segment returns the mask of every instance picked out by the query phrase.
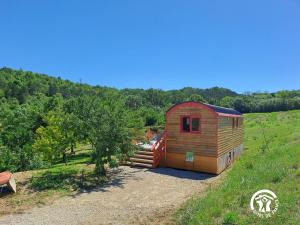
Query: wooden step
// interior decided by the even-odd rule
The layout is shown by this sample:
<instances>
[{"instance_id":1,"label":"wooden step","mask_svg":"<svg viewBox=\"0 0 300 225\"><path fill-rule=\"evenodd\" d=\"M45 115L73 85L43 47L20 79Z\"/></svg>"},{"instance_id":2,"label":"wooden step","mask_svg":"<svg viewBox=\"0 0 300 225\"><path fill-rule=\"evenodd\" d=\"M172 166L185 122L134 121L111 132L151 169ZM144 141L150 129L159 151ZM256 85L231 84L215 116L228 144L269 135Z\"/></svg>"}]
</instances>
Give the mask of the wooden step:
<instances>
[{"instance_id":1,"label":"wooden step","mask_svg":"<svg viewBox=\"0 0 300 225\"><path fill-rule=\"evenodd\" d=\"M134 153L138 154L147 155L153 155L153 152L151 151L137 151Z\"/></svg>"},{"instance_id":2,"label":"wooden step","mask_svg":"<svg viewBox=\"0 0 300 225\"><path fill-rule=\"evenodd\" d=\"M136 154L132 157L137 158L149 159L153 159L153 155L152 154L150 155L140 154Z\"/></svg>"},{"instance_id":3,"label":"wooden step","mask_svg":"<svg viewBox=\"0 0 300 225\"><path fill-rule=\"evenodd\" d=\"M140 148L141 151L152 151L152 148Z\"/></svg>"},{"instance_id":4,"label":"wooden step","mask_svg":"<svg viewBox=\"0 0 300 225\"><path fill-rule=\"evenodd\" d=\"M143 149L152 149L153 145L149 145L145 146L141 145L139 147Z\"/></svg>"},{"instance_id":5,"label":"wooden step","mask_svg":"<svg viewBox=\"0 0 300 225\"><path fill-rule=\"evenodd\" d=\"M149 160L146 159L138 158L135 156L136 157L132 157L131 156L130 161L134 162L143 163L147 163L152 165L153 164L153 160L149 159L151 160L147 159Z\"/></svg>"},{"instance_id":6,"label":"wooden step","mask_svg":"<svg viewBox=\"0 0 300 225\"><path fill-rule=\"evenodd\" d=\"M142 163L134 162L127 162L127 165L133 166L144 167L149 168L153 168L153 165L151 164Z\"/></svg>"}]
</instances>

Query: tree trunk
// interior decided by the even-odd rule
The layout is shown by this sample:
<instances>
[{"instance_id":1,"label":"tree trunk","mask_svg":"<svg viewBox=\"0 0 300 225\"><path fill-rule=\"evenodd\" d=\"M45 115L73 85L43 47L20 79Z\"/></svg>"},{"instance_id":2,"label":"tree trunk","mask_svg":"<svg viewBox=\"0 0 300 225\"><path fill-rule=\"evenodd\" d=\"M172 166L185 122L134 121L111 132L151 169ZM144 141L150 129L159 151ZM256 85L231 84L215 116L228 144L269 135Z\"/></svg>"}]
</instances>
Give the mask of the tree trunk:
<instances>
[{"instance_id":1,"label":"tree trunk","mask_svg":"<svg viewBox=\"0 0 300 225\"><path fill-rule=\"evenodd\" d=\"M67 157L66 152L63 152L63 158L62 159L63 163L66 163L67 161Z\"/></svg>"},{"instance_id":2,"label":"tree trunk","mask_svg":"<svg viewBox=\"0 0 300 225\"><path fill-rule=\"evenodd\" d=\"M104 165L96 165L96 174L102 176L106 176L106 171L104 167Z\"/></svg>"},{"instance_id":3,"label":"tree trunk","mask_svg":"<svg viewBox=\"0 0 300 225\"><path fill-rule=\"evenodd\" d=\"M75 155L74 146L75 145L71 144L71 152L70 153L72 156Z\"/></svg>"},{"instance_id":4,"label":"tree trunk","mask_svg":"<svg viewBox=\"0 0 300 225\"><path fill-rule=\"evenodd\" d=\"M106 176L106 172L103 161L102 160L101 158L100 160L98 156L96 159L96 166L95 171L96 169L96 174L100 176Z\"/></svg>"}]
</instances>

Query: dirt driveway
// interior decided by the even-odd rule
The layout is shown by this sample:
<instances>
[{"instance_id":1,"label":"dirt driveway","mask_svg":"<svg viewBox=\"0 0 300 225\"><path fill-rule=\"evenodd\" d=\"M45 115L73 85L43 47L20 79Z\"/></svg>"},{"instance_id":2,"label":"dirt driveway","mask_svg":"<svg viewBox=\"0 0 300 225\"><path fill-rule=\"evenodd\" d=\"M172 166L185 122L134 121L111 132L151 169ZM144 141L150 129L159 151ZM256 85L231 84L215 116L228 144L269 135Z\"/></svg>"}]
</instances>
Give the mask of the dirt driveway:
<instances>
[{"instance_id":1,"label":"dirt driveway","mask_svg":"<svg viewBox=\"0 0 300 225\"><path fill-rule=\"evenodd\" d=\"M32 224L36 225L49 224L106 224L118 224L122 225L131 224L164 224L169 223L170 215L193 194L204 191L207 186L219 178L206 174L166 168L160 168L152 170L123 166L111 172L112 181L100 189L85 193L79 193L73 196L64 197L47 206L40 207L36 207L21 214L7 215L0 218L0 224L6 225L13 224Z\"/></svg>"}]
</instances>

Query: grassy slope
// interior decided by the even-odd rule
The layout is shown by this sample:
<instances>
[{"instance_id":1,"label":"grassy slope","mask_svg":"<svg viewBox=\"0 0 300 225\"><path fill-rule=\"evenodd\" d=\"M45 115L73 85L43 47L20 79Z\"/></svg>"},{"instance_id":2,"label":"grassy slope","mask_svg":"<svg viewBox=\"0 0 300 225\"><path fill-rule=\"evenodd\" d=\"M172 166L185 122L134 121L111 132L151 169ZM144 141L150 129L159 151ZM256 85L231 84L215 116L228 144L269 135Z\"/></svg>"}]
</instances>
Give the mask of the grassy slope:
<instances>
[{"instance_id":1,"label":"grassy slope","mask_svg":"<svg viewBox=\"0 0 300 225\"><path fill-rule=\"evenodd\" d=\"M240 159L236 161L222 182L219 186L209 191L205 197L196 197L188 201L186 205L177 212L175 219L180 224L260 224L281 224L290 225L300 224L300 127L300 111L295 111L259 114L249 114L245 115L245 150ZM249 210L249 205L251 197L254 193L261 189L269 189L276 193L279 200L279 207L277 213L270 218L266 219L260 219ZM269 149L265 147L263 135L263 129L269 144Z\"/></svg>"}]
</instances>

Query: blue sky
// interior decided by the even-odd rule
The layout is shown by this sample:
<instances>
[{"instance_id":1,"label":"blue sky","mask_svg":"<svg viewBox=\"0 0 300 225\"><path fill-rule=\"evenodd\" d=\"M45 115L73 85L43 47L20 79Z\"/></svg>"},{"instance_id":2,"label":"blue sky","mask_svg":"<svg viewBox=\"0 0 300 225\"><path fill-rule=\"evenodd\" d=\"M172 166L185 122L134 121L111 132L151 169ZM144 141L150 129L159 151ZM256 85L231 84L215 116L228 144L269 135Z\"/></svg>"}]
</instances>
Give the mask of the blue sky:
<instances>
[{"instance_id":1,"label":"blue sky","mask_svg":"<svg viewBox=\"0 0 300 225\"><path fill-rule=\"evenodd\" d=\"M24 1L12 0L1 0L0 5L0 67L5 66L58 76L77 82L81 79L84 83L110 86L115 87L176 89L188 86L203 88L218 86L229 88L239 92L252 91L274 91L284 89L300 89L300 0L249 1L197 0L182 1L174 0L145 0L96 1L28 0Z\"/></svg>"}]
</instances>

